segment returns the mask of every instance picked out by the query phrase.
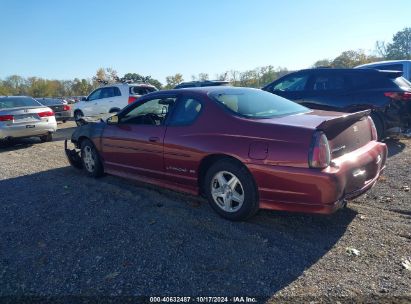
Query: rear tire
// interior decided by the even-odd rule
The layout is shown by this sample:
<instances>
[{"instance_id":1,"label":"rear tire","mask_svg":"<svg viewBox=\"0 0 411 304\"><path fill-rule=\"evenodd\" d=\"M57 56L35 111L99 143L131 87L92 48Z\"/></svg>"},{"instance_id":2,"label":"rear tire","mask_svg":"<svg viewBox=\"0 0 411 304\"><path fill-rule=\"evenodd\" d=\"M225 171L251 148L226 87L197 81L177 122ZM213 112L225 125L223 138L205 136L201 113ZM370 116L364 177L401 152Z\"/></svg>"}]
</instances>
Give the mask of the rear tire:
<instances>
[{"instance_id":1,"label":"rear tire","mask_svg":"<svg viewBox=\"0 0 411 304\"><path fill-rule=\"evenodd\" d=\"M235 161L228 159L223 159L213 164L207 171L204 181L204 191L211 206L219 215L229 220L236 221L245 220L253 215L258 211L259 207L257 188L249 171L242 165Z\"/></svg>"},{"instance_id":2,"label":"rear tire","mask_svg":"<svg viewBox=\"0 0 411 304\"><path fill-rule=\"evenodd\" d=\"M104 175L104 171L102 163L97 151L94 145L90 140L86 139L84 139L81 143L81 157L83 165L83 167L88 175L92 177L96 178L100 177Z\"/></svg>"},{"instance_id":3,"label":"rear tire","mask_svg":"<svg viewBox=\"0 0 411 304\"><path fill-rule=\"evenodd\" d=\"M52 133L48 133L47 135L40 136L41 143L42 142L51 142L53 140Z\"/></svg>"},{"instance_id":4,"label":"rear tire","mask_svg":"<svg viewBox=\"0 0 411 304\"><path fill-rule=\"evenodd\" d=\"M373 121L377 132L377 137L379 142L385 138L385 132L384 125L382 120L377 114L373 113L370 116Z\"/></svg>"}]
</instances>

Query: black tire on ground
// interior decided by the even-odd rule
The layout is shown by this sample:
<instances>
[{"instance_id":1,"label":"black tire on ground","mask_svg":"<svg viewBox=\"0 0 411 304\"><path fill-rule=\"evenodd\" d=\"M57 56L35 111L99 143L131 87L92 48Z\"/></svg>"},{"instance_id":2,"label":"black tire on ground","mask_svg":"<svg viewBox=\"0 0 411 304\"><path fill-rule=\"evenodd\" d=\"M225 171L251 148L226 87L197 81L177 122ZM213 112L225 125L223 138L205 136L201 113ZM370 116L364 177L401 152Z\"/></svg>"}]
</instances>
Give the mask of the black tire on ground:
<instances>
[{"instance_id":1,"label":"black tire on ground","mask_svg":"<svg viewBox=\"0 0 411 304\"><path fill-rule=\"evenodd\" d=\"M83 117L84 117L83 113L79 110L76 110L74 113L74 119L76 123L77 126L80 126L84 124Z\"/></svg>"},{"instance_id":2,"label":"black tire on ground","mask_svg":"<svg viewBox=\"0 0 411 304\"><path fill-rule=\"evenodd\" d=\"M377 131L378 142L384 139L385 137L385 131L383 123L381 119L377 114L373 113L372 112L371 117L374 123L375 127Z\"/></svg>"},{"instance_id":3,"label":"black tire on ground","mask_svg":"<svg viewBox=\"0 0 411 304\"><path fill-rule=\"evenodd\" d=\"M84 139L81 143L81 158L83 163L83 167L88 175L92 177L96 178L100 177L104 175L104 171L102 163L99 155L94 145L90 140L86 139Z\"/></svg>"},{"instance_id":4,"label":"black tire on ground","mask_svg":"<svg viewBox=\"0 0 411 304\"><path fill-rule=\"evenodd\" d=\"M245 220L253 215L259 210L258 192L253 178L248 170L239 162L229 159L222 159L215 163L207 170L203 186L204 192L212 208L221 216L229 220L236 221ZM235 177L239 180L239 184L237 183L236 193L242 192L243 202L240 208L239 204L235 207L240 209L231 212L224 210L219 206L223 203L221 198L217 198L220 204L213 199L212 189L221 189L221 186L216 179L217 176L222 173L230 180L231 175ZM233 189L226 191L232 194L235 193ZM231 205L233 207L233 201Z\"/></svg>"},{"instance_id":5,"label":"black tire on ground","mask_svg":"<svg viewBox=\"0 0 411 304\"><path fill-rule=\"evenodd\" d=\"M51 142L53 140L52 133L48 133L47 135L40 136L41 143L42 142Z\"/></svg>"}]
</instances>

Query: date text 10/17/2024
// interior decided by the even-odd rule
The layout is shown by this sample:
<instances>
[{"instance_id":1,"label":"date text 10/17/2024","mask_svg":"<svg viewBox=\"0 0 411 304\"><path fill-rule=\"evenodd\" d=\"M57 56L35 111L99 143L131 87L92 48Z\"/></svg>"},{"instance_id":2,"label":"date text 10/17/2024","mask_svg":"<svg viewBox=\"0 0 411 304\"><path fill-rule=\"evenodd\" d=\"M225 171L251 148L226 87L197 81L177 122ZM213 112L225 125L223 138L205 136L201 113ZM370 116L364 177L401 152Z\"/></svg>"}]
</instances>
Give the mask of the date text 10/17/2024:
<instances>
[{"instance_id":1,"label":"date text 10/17/2024","mask_svg":"<svg viewBox=\"0 0 411 304\"><path fill-rule=\"evenodd\" d=\"M150 297L149 299L150 303L256 303L259 301L254 297L241 296L225 297L200 296L192 297L185 297L168 296L164 297Z\"/></svg>"}]
</instances>

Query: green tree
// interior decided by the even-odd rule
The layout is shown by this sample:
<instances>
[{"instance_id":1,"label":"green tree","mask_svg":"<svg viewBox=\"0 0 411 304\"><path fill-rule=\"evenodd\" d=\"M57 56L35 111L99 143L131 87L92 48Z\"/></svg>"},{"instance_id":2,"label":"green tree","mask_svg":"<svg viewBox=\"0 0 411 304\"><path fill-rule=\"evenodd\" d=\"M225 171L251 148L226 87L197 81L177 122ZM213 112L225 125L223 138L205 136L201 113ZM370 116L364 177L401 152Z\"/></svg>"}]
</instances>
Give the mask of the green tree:
<instances>
[{"instance_id":1,"label":"green tree","mask_svg":"<svg viewBox=\"0 0 411 304\"><path fill-rule=\"evenodd\" d=\"M160 89L162 88L162 83L156 79L155 79L150 76L144 76L137 73L126 73L123 77L123 79L128 80L130 80L134 82L142 82L149 83Z\"/></svg>"},{"instance_id":2,"label":"green tree","mask_svg":"<svg viewBox=\"0 0 411 304\"><path fill-rule=\"evenodd\" d=\"M366 55L364 51L362 50L353 51L355 50L348 50L350 51L345 51L343 52L337 57L333 60L331 66L337 68L350 68L363 64L368 63L379 60L380 58L370 55Z\"/></svg>"},{"instance_id":3,"label":"green tree","mask_svg":"<svg viewBox=\"0 0 411 304\"><path fill-rule=\"evenodd\" d=\"M387 59L393 59L391 60L402 59L411 59L411 27L408 27L396 33L393 38L393 42L388 44L386 48L387 55Z\"/></svg>"},{"instance_id":4,"label":"green tree","mask_svg":"<svg viewBox=\"0 0 411 304\"><path fill-rule=\"evenodd\" d=\"M165 89L171 89L175 87L177 85L183 82L184 81L183 76L182 74L178 73L176 74L171 76L167 76L166 79L166 84Z\"/></svg>"},{"instance_id":5,"label":"green tree","mask_svg":"<svg viewBox=\"0 0 411 304\"><path fill-rule=\"evenodd\" d=\"M323 60L319 60L314 63L313 67L317 68L320 67L328 67L332 66L332 61L328 59L321 59Z\"/></svg>"}]
</instances>

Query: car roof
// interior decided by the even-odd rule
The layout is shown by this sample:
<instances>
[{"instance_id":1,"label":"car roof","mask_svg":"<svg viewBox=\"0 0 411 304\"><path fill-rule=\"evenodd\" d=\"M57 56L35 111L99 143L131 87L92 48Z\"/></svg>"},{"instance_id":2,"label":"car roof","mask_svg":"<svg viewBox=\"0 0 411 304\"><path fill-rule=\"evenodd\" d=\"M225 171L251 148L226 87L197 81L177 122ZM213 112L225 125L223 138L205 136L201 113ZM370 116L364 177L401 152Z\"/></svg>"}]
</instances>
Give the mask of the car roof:
<instances>
[{"instance_id":1,"label":"car roof","mask_svg":"<svg viewBox=\"0 0 411 304\"><path fill-rule=\"evenodd\" d=\"M0 96L0 98L23 98L21 97L25 98L29 98L33 99L34 98L30 96L20 95L22 96L16 95L9 96L5 95L7 96Z\"/></svg>"},{"instance_id":2,"label":"car roof","mask_svg":"<svg viewBox=\"0 0 411 304\"><path fill-rule=\"evenodd\" d=\"M193 87L177 89L163 90L155 92L145 95L146 96L153 96L153 94L157 95L166 94L181 94L182 92L187 93L192 93L206 95L215 91L228 90L232 91L233 90L258 90L260 89L245 87L223 86L207 86L203 87Z\"/></svg>"},{"instance_id":3,"label":"car roof","mask_svg":"<svg viewBox=\"0 0 411 304\"><path fill-rule=\"evenodd\" d=\"M307 72L323 71L336 73L343 72L365 73L369 73L378 72L378 70L374 69L367 69L361 70L363 69L344 68L328 68L323 67L319 68L316 68L304 69L294 72L300 72L309 71Z\"/></svg>"},{"instance_id":4,"label":"car roof","mask_svg":"<svg viewBox=\"0 0 411 304\"><path fill-rule=\"evenodd\" d=\"M369 63L356 66L355 68L366 67L366 66L383 65L389 65L399 63L411 63L411 60L388 60L384 61L381 61Z\"/></svg>"},{"instance_id":5,"label":"car roof","mask_svg":"<svg viewBox=\"0 0 411 304\"><path fill-rule=\"evenodd\" d=\"M148 83L115 83L111 84L107 84L100 87L101 88L107 87L120 86L131 86L146 87L150 87L155 88L155 86Z\"/></svg>"}]
</instances>

